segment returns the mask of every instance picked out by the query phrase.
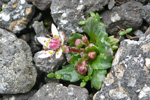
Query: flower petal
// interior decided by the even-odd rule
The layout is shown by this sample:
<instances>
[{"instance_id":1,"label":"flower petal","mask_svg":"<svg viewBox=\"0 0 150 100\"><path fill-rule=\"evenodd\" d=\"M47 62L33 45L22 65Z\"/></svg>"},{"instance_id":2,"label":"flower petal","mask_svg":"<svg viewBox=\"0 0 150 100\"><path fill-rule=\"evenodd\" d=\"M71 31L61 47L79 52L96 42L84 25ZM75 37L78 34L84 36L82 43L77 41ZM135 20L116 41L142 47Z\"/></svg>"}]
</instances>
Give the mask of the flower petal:
<instances>
[{"instance_id":1,"label":"flower petal","mask_svg":"<svg viewBox=\"0 0 150 100\"><path fill-rule=\"evenodd\" d=\"M46 50L41 50L43 51L38 52L39 54L38 58L47 58L51 56L54 56L52 55L56 52L52 50L44 51Z\"/></svg>"},{"instance_id":2,"label":"flower petal","mask_svg":"<svg viewBox=\"0 0 150 100\"><path fill-rule=\"evenodd\" d=\"M60 34L61 45L65 44L64 43L64 41L66 37L64 33L65 32L61 33Z\"/></svg>"},{"instance_id":3,"label":"flower petal","mask_svg":"<svg viewBox=\"0 0 150 100\"><path fill-rule=\"evenodd\" d=\"M51 28L51 32L52 30L53 37L58 38L59 38L59 34L57 29L55 25L52 23Z\"/></svg>"},{"instance_id":4,"label":"flower petal","mask_svg":"<svg viewBox=\"0 0 150 100\"><path fill-rule=\"evenodd\" d=\"M42 37L37 37L37 40L45 47L49 48L49 47L48 43L52 40L50 38Z\"/></svg>"},{"instance_id":5,"label":"flower petal","mask_svg":"<svg viewBox=\"0 0 150 100\"><path fill-rule=\"evenodd\" d=\"M61 56L63 51L62 48L59 48L57 52L56 53L56 59L60 58Z\"/></svg>"}]
</instances>

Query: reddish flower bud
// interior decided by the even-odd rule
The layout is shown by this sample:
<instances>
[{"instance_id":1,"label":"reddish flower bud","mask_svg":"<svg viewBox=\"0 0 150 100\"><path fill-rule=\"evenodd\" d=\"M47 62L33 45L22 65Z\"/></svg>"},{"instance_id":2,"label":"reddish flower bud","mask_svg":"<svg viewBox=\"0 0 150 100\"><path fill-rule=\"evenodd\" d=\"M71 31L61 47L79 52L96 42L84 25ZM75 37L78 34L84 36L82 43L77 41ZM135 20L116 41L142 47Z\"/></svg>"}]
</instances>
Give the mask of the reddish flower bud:
<instances>
[{"instance_id":1,"label":"reddish flower bud","mask_svg":"<svg viewBox=\"0 0 150 100\"><path fill-rule=\"evenodd\" d=\"M88 66L86 62L87 61L83 61L81 65L76 64L76 66L74 66L78 69L78 73L82 75L86 73L87 72L87 68Z\"/></svg>"},{"instance_id":2,"label":"reddish flower bud","mask_svg":"<svg viewBox=\"0 0 150 100\"><path fill-rule=\"evenodd\" d=\"M84 46L83 45L82 41L83 42L81 39L76 39L75 44L75 46L80 47Z\"/></svg>"},{"instance_id":3,"label":"reddish flower bud","mask_svg":"<svg viewBox=\"0 0 150 100\"><path fill-rule=\"evenodd\" d=\"M88 53L88 57L93 60L94 59L95 59L97 55L95 51L92 51Z\"/></svg>"},{"instance_id":4,"label":"reddish flower bud","mask_svg":"<svg viewBox=\"0 0 150 100\"><path fill-rule=\"evenodd\" d=\"M83 36L82 37L82 41L86 43L88 40L87 36L85 35Z\"/></svg>"},{"instance_id":5,"label":"reddish flower bud","mask_svg":"<svg viewBox=\"0 0 150 100\"><path fill-rule=\"evenodd\" d=\"M90 45L89 43L89 47L95 46L95 45L91 43Z\"/></svg>"},{"instance_id":6,"label":"reddish flower bud","mask_svg":"<svg viewBox=\"0 0 150 100\"><path fill-rule=\"evenodd\" d=\"M57 39L52 39L49 43L49 45L50 49L55 51L59 49L61 44L61 41Z\"/></svg>"},{"instance_id":7,"label":"reddish flower bud","mask_svg":"<svg viewBox=\"0 0 150 100\"><path fill-rule=\"evenodd\" d=\"M86 73L87 72L87 68L83 66L79 66L78 69L78 73L82 75Z\"/></svg>"}]
</instances>

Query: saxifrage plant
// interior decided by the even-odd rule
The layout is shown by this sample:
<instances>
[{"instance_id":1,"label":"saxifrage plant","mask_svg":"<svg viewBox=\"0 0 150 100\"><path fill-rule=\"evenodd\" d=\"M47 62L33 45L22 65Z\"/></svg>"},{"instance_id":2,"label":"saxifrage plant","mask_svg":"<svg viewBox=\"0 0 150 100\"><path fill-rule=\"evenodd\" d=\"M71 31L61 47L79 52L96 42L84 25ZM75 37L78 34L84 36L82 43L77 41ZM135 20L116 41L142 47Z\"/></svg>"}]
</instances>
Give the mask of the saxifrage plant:
<instances>
[{"instance_id":1,"label":"saxifrage plant","mask_svg":"<svg viewBox=\"0 0 150 100\"><path fill-rule=\"evenodd\" d=\"M84 87L88 81L91 81L91 87L96 89L100 89L102 85L108 69L111 67L113 58L113 51L117 49L118 48L117 43L118 45L119 40L113 36L108 36L105 29L105 25L100 21L100 17L98 13L90 13L91 17L90 17L85 21L81 21L80 20L79 25L83 25L83 29L85 34L73 33L70 36L67 41L69 44L69 46L65 45L64 44L65 37L64 33L59 33L54 24L53 23L51 27L52 31L52 37L47 37L49 38L43 37L39 37L37 38L40 43L44 46L45 50L41 51L41 56L40 54L39 58L53 57L53 55L56 55L56 58L61 58L62 53L68 53L70 54L70 58L68 60L69 65L63 66L62 65L62 69L59 70L54 73L50 73L46 76L50 78L57 77L55 78L60 79L72 82L76 82L80 80L82 80L81 84L79 86Z\"/></svg>"}]
</instances>

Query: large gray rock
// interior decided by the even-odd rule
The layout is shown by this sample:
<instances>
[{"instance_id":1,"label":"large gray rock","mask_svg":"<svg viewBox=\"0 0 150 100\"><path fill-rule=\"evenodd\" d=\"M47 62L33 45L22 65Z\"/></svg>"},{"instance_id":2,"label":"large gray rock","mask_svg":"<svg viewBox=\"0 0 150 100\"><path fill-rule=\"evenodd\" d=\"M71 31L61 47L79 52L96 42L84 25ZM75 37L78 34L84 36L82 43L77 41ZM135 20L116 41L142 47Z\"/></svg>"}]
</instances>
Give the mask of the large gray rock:
<instances>
[{"instance_id":1,"label":"large gray rock","mask_svg":"<svg viewBox=\"0 0 150 100\"><path fill-rule=\"evenodd\" d=\"M128 2L118 7L114 7L111 11L107 11L100 15L102 18L102 20L106 26L106 29L108 33L113 34L118 34L116 33L120 30L116 27L119 26L120 26L120 27L125 29L130 27L134 29L135 30L139 28L142 24L142 18L140 14L140 9L142 8L142 4L138 2L134 1L130 1L132 2Z\"/></svg>"},{"instance_id":2,"label":"large gray rock","mask_svg":"<svg viewBox=\"0 0 150 100\"><path fill-rule=\"evenodd\" d=\"M102 10L104 6L108 4L108 0L52 0L51 9L51 14L54 21L58 26L58 29L64 32L65 32L66 35L69 36L69 34L76 32L82 32L82 29L78 26L78 22L85 19L85 16L89 14L92 11L97 11Z\"/></svg>"},{"instance_id":3,"label":"large gray rock","mask_svg":"<svg viewBox=\"0 0 150 100\"><path fill-rule=\"evenodd\" d=\"M10 94L25 93L29 91L34 85L36 81L37 73L35 67L33 66L32 59L32 55L30 49L30 48L25 41L21 40L22 39L17 39L13 34L5 30L1 29L0 30L0 67L0 94Z\"/></svg>"},{"instance_id":4,"label":"large gray rock","mask_svg":"<svg viewBox=\"0 0 150 100\"><path fill-rule=\"evenodd\" d=\"M34 14L35 9L34 9L33 5L28 4L26 1L27 0L11 0L3 10L0 14L0 27L3 28L4 28L11 31L15 33L19 32L24 29L26 28L26 26L31 19Z\"/></svg>"},{"instance_id":5,"label":"large gray rock","mask_svg":"<svg viewBox=\"0 0 150 100\"><path fill-rule=\"evenodd\" d=\"M27 0L27 2L32 2L33 5L37 7L37 8L41 10L45 10L49 8L52 1L53 0Z\"/></svg>"},{"instance_id":6,"label":"large gray rock","mask_svg":"<svg viewBox=\"0 0 150 100\"><path fill-rule=\"evenodd\" d=\"M104 83L100 91L96 93L94 97L93 96L93 100L150 100L150 35L148 35L146 39L147 40L142 41L124 40L121 44L117 52L113 61L112 67L110 71L105 79Z\"/></svg>"},{"instance_id":7,"label":"large gray rock","mask_svg":"<svg viewBox=\"0 0 150 100\"><path fill-rule=\"evenodd\" d=\"M37 90L33 90L27 93L23 94L9 95L3 95L3 96L2 100L29 100L29 98L33 96L33 94L37 92ZM1 100L1 99L0 98L0 100Z\"/></svg>"},{"instance_id":8,"label":"large gray rock","mask_svg":"<svg viewBox=\"0 0 150 100\"><path fill-rule=\"evenodd\" d=\"M87 89L79 87L80 86L70 85L67 87L63 86L62 84L54 83L49 83L45 85L38 90L37 93L34 94L33 97L32 97L28 100L88 100L89 97Z\"/></svg>"},{"instance_id":9,"label":"large gray rock","mask_svg":"<svg viewBox=\"0 0 150 100\"><path fill-rule=\"evenodd\" d=\"M150 4L146 4L148 5L143 6L141 10L141 15L146 22L150 25Z\"/></svg>"}]
</instances>

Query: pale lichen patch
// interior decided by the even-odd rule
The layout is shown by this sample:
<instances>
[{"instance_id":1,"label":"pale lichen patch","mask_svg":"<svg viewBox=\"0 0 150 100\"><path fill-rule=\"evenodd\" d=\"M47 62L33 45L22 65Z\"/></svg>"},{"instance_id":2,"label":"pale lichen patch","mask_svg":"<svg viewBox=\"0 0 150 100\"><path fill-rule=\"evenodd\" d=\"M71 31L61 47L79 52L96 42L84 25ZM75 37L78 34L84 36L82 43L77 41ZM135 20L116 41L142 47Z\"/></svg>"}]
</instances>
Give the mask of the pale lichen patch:
<instances>
[{"instance_id":1,"label":"pale lichen patch","mask_svg":"<svg viewBox=\"0 0 150 100\"><path fill-rule=\"evenodd\" d=\"M144 97L149 96L150 96L150 87L148 87L145 83L145 85L141 91L140 92L138 98L141 99Z\"/></svg>"},{"instance_id":2,"label":"pale lichen patch","mask_svg":"<svg viewBox=\"0 0 150 100\"><path fill-rule=\"evenodd\" d=\"M32 13L32 8L27 8L26 11L26 15L28 15Z\"/></svg>"},{"instance_id":3,"label":"pale lichen patch","mask_svg":"<svg viewBox=\"0 0 150 100\"><path fill-rule=\"evenodd\" d=\"M146 52L150 51L150 42L142 46L141 45L141 49L144 51L142 52Z\"/></svg>"},{"instance_id":4,"label":"pale lichen patch","mask_svg":"<svg viewBox=\"0 0 150 100\"><path fill-rule=\"evenodd\" d=\"M115 76L119 79L121 79L123 77L125 69L124 69L122 65L119 65L114 67Z\"/></svg>"},{"instance_id":5,"label":"pale lichen patch","mask_svg":"<svg viewBox=\"0 0 150 100\"><path fill-rule=\"evenodd\" d=\"M110 90L109 93L110 97L112 97L114 99L122 99L126 98L128 93L121 87L119 86L118 88Z\"/></svg>"},{"instance_id":6,"label":"pale lichen patch","mask_svg":"<svg viewBox=\"0 0 150 100\"><path fill-rule=\"evenodd\" d=\"M16 8L18 3L18 0L12 4L12 8Z\"/></svg>"},{"instance_id":7,"label":"pale lichen patch","mask_svg":"<svg viewBox=\"0 0 150 100\"><path fill-rule=\"evenodd\" d=\"M26 23L27 22L27 18L23 18L20 20L14 21L11 23L10 24L9 28L12 32L14 30L15 26L21 26L21 25Z\"/></svg>"},{"instance_id":8,"label":"pale lichen patch","mask_svg":"<svg viewBox=\"0 0 150 100\"><path fill-rule=\"evenodd\" d=\"M114 81L114 78L112 74L110 73L108 73L107 76L104 81L105 85L107 86L111 85Z\"/></svg>"},{"instance_id":9,"label":"pale lichen patch","mask_svg":"<svg viewBox=\"0 0 150 100\"><path fill-rule=\"evenodd\" d=\"M120 20L121 18L116 11L113 16L112 14L111 16L111 20L112 22L116 22Z\"/></svg>"},{"instance_id":10,"label":"pale lichen patch","mask_svg":"<svg viewBox=\"0 0 150 100\"><path fill-rule=\"evenodd\" d=\"M118 64L119 60L123 50L123 47L120 47L117 52L114 59L112 64L113 66Z\"/></svg>"}]
</instances>

